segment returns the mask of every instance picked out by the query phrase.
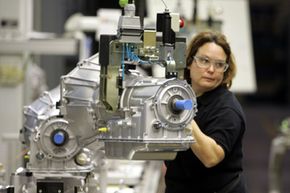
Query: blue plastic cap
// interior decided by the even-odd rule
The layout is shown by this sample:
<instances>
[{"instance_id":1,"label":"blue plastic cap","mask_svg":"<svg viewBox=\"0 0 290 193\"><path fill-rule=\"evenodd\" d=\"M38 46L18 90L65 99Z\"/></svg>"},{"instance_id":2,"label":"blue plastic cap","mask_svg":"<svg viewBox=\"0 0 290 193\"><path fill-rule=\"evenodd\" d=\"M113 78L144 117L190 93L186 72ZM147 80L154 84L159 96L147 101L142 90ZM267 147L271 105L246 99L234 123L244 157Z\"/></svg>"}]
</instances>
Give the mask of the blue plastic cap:
<instances>
[{"instance_id":1,"label":"blue plastic cap","mask_svg":"<svg viewBox=\"0 0 290 193\"><path fill-rule=\"evenodd\" d=\"M65 140L65 136L63 132L59 132L55 133L55 135L53 136L53 140L56 145L62 145L63 144Z\"/></svg>"},{"instance_id":2,"label":"blue plastic cap","mask_svg":"<svg viewBox=\"0 0 290 193\"><path fill-rule=\"evenodd\" d=\"M191 110L193 108L193 104L191 99L187 99L183 100L178 100L174 103L176 104L174 105L177 110Z\"/></svg>"}]
</instances>

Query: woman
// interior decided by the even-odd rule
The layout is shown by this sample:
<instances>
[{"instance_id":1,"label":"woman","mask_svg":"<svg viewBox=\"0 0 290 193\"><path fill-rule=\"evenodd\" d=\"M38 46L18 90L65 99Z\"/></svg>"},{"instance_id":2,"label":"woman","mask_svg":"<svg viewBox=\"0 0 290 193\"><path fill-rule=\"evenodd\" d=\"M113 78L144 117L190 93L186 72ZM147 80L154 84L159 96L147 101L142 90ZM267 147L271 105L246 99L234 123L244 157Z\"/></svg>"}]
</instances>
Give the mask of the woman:
<instances>
[{"instance_id":1,"label":"woman","mask_svg":"<svg viewBox=\"0 0 290 193\"><path fill-rule=\"evenodd\" d=\"M191 85L196 94L197 98L198 111L196 116L189 126L192 131L192 135L195 140L190 149L183 152L179 152L174 160L165 162L167 169L165 177L166 187L166 193L247 193L242 173L243 172L242 161L243 156L242 147L242 141L246 126L245 119L242 109L238 101L232 93L228 90L231 86L233 78L236 72L236 66L231 49L224 35L213 32L202 32L196 36L189 45L187 53L187 68L185 72L185 78Z\"/></svg>"}]
</instances>

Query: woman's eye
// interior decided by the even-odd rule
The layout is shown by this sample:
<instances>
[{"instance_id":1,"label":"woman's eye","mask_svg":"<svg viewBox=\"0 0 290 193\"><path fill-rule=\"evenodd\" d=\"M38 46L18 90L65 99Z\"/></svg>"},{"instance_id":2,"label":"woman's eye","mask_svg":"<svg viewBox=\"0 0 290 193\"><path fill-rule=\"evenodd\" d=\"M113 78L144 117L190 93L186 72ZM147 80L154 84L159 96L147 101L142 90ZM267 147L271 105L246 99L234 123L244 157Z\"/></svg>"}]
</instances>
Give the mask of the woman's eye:
<instances>
[{"instance_id":1,"label":"woman's eye","mask_svg":"<svg viewBox=\"0 0 290 193\"><path fill-rule=\"evenodd\" d=\"M206 58L202 58L201 61L202 63L207 64L211 62Z\"/></svg>"},{"instance_id":2,"label":"woman's eye","mask_svg":"<svg viewBox=\"0 0 290 193\"><path fill-rule=\"evenodd\" d=\"M217 62L216 65L219 69L220 68L224 67L225 64L222 62Z\"/></svg>"}]
</instances>

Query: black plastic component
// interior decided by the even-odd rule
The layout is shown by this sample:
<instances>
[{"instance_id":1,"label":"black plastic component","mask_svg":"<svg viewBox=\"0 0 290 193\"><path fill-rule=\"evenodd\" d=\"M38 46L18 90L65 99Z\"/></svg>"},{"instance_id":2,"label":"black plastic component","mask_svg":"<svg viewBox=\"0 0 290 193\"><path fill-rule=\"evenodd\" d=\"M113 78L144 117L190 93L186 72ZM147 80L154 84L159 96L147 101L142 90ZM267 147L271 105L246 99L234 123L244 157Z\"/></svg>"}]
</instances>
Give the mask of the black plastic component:
<instances>
[{"instance_id":1,"label":"black plastic component","mask_svg":"<svg viewBox=\"0 0 290 193\"><path fill-rule=\"evenodd\" d=\"M123 84L123 80L121 76L116 77L117 79L116 83L118 84L116 85L118 89L118 95L121 96L123 91L122 84Z\"/></svg>"},{"instance_id":2,"label":"black plastic component","mask_svg":"<svg viewBox=\"0 0 290 193\"><path fill-rule=\"evenodd\" d=\"M175 78L179 77L178 76L178 72L167 72L166 75L166 79Z\"/></svg>"},{"instance_id":3,"label":"black plastic component","mask_svg":"<svg viewBox=\"0 0 290 193\"><path fill-rule=\"evenodd\" d=\"M178 36L176 37L175 38L175 42L177 43L178 42L182 42L186 43L186 37ZM163 41L162 40L162 37L160 36L156 36L156 40L159 42Z\"/></svg>"},{"instance_id":4,"label":"black plastic component","mask_svg":"<svg viewBox=\"0 0 290 193\"><path fill-rule=\"evenodd\" d=\"M56 107L58 110L61 105L61 101L57 101L56 103Z\"/></svg>"},{"instance_id":5,"label":"black plastic component","mask_svg":"<svg viewBox=\"0 0 290 193\"><path fill-rule=\"evenodd\" d=\"M37 193L64 193L64 184L61 182L37 182Z\"/></svg>"},{"instance_id":6,"label":"black plastic component","mask_svg":"<svg viewBox=\"0 0 290 193\"><path fill-rule=\"evenodd\" d=\"M100 39L99 54L99 61L101 66L108 66L109 62L109 52L110 42L118 37L115 36L117 35L100 35Z\"/></svg>"},{"instance_id":7,"label":"black plastic component","mask_svg":"<svg viewBox=\"0 0 290 193\"><path fill-rule=\"evenodd\" d=\"M175 41L175 32L172 30L171 25L171 17L169 13L165 12L166 13L158 13L157 16L157 24L156 28L158 32L162 32L162 40L163 44L170 44L174 45Z\"/></svg>"}]
</instances>

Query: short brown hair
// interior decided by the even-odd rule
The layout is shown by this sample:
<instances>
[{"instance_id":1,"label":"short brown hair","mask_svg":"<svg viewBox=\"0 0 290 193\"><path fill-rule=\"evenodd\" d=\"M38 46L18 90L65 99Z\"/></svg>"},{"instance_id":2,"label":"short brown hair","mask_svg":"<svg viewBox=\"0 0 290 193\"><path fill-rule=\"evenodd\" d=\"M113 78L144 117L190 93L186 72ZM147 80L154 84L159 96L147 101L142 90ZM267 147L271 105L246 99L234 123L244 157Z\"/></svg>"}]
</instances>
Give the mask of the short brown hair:
<instances>
[{"instance_id":1,"label":"short brown hair","mask_svg":"<svg viewBox=\"0 0 290 193\"><path fill-rule=\"evenodd\" d=\"M229 64L229 68L224 73L224 78L221 84L222 85L228 87L226 88L230 88L232 84L232 81L236 73L236 63L229 44L226 39L225 35L222 34L222 33L210 31L206 31L198 34L192 39L187 49L186 62L187 67L188 67L192 64L193 60L193 59L199 48L205 44L205 43L209 43L212 42L222 47L227 57L225 61ZM191 81L190 74L190 70L186 68L185 70L184 77L190 84Z\"/></svg>"}]
</instances>

